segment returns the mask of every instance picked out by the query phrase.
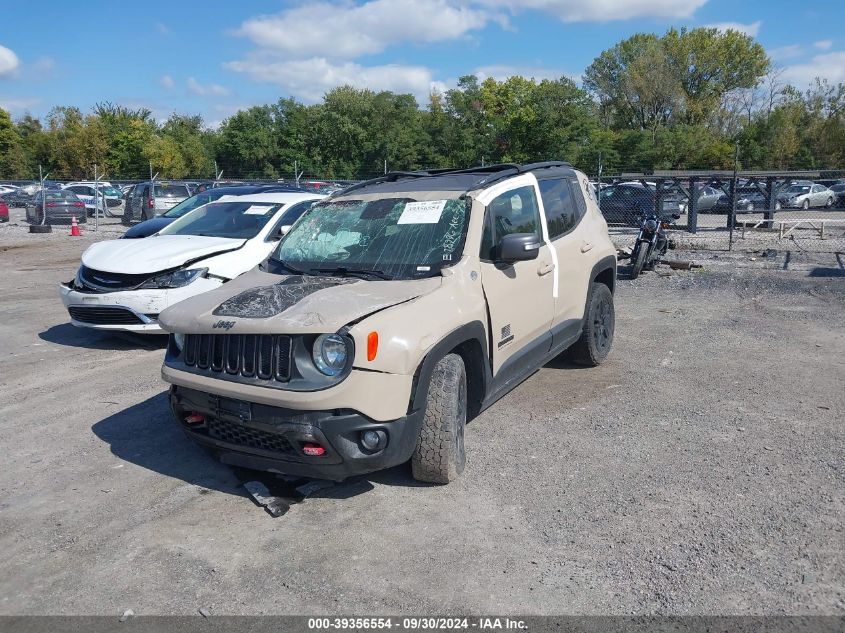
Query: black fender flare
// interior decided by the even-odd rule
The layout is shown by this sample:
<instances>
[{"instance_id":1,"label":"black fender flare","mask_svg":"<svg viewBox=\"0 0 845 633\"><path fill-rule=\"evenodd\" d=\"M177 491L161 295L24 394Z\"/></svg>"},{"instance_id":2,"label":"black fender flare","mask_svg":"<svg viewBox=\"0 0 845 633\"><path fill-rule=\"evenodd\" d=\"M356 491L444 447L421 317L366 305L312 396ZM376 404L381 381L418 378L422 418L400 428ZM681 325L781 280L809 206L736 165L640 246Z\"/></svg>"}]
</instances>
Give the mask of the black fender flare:
<instances>
[{"instance_id":1,"label":"black fender flare","mask_svg":"<svg viewBox=\"0 0 845 633\"><path fill-rule=\"evenodd\" d=\"M416 370L413 383L409 407L409 413L417 412L425 408L431 376L436 363L452 350L464 343L475 340L481 348L481 363L483 370L481 374L481 399L483 399L492 381L486 329L482 321L476 320L459 327L449 333L430 349ZM472 368L467 367L468 373Z\"/></svg>"},{"instance_id":2,"label":"black fender flare","mask_svg":"<svg viewBox=\"0 0 845 633\"><path fill-rule=\"evenodd\" d=\"M612 294L614 294L617 274L617 259L615 255L608 255L599 260L593 267L590 276L590 284L594 283L600 274L608 270L612 270L612 282L610 288ZM589 290L587 294L589 295Z\"/></svg>"}]
</instances>

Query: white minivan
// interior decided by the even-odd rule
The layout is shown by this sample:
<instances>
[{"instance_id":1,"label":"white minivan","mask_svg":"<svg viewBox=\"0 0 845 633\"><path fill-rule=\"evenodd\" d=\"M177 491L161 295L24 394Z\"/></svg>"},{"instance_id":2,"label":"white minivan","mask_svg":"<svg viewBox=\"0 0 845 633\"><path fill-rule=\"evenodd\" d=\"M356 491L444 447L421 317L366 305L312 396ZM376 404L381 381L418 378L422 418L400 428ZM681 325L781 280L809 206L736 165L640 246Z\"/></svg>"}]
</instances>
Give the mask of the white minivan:
<instances>
[{"instance_id":1,"label":"white minivan","mask_svg":"<svg viewBox=\"0 0 845 633\"><path fill-rule=\"evenodd\" d=\"M286 231L314 202L325 197L319 194L278 192L224 197L196 209L162 229L159 233L142 240L114 240L95 243L83 253L80 267L74 280L60 284L59 292L73 325L104 330L118 330L145 333L161 333L157 317L162 310L186 298L213 289L253 268L266 259Z\"/></svg>"}]
</instances>

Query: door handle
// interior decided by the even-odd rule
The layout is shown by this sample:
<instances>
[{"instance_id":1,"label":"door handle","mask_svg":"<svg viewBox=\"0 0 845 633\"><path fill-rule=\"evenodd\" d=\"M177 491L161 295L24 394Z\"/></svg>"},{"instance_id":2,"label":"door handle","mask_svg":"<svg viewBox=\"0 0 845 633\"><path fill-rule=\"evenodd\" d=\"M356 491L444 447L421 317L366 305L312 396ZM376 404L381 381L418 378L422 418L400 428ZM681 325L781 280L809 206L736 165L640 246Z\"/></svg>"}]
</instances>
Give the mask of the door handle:
<instances>
[{"instance_id":1,"label":"door handle","mask_svg":"<svg viewBox=\"0 0 845 633\"><path fill-rule=\"evenodd\" d=\"M593 244L585 241L582 244L580 249L582 253L585 253L589 251L593 248Z\"/></svg>"},{"instance_id":2,"label":"door handle","mask_svg":"<svg viewBox=\"0 0 845 633\"><path fill-rule=\"evenodd\" d=\"M554 270L554 265L550 263L544 263L537 271L537 275L542 276L548 274Z\"/></svg>"}]
</instances>

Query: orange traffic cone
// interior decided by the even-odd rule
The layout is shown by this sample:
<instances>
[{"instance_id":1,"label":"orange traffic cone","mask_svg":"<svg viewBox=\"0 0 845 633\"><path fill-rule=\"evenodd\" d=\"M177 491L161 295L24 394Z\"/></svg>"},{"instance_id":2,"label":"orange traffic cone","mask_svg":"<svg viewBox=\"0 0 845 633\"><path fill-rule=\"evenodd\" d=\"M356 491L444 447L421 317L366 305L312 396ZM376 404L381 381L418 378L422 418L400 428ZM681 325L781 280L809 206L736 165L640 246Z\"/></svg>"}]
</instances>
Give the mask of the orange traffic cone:
<instances>
[{"instance_id":1,"label":"orange traffic cone","mask_svg":"<svg viewBox=\"0 0 845 633\"><path fill-rule=\"evenodd\" d=\"M75 215L72 216L70 236L81 236L81 232Z\"/></svg>"}]
</instances>

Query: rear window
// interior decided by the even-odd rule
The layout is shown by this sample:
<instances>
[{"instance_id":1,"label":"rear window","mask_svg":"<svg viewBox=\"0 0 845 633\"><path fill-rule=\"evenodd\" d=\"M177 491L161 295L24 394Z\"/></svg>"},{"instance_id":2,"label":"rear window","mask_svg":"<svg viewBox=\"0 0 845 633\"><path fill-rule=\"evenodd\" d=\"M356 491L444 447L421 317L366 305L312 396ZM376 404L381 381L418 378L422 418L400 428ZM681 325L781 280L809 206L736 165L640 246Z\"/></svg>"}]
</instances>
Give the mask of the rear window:
<instances>
[{"instance_id":1,"label":"rear window","mask_svg":"<svg viewBox=\"0 0 845 633\"><path fill-rule=\"evenodd\" d=\"M155 197L187 197L190 195L185 185L157 185L155 189Z\"/></svg>"},{"instance_id":2,"label":"rear window","mask_svg":"<svg viewBox=\"0 0 845 633\"><path fill-rule=\"evenodd\" d=\"M70 191L63 191L65 190L57 191L50 190L46 192L46 200L68 200L72 201L77 200L76 194Z\"/></svg>"}]
</instances>

